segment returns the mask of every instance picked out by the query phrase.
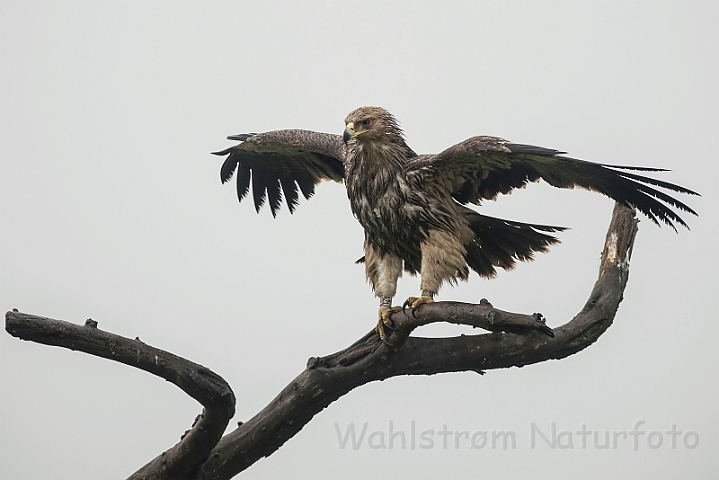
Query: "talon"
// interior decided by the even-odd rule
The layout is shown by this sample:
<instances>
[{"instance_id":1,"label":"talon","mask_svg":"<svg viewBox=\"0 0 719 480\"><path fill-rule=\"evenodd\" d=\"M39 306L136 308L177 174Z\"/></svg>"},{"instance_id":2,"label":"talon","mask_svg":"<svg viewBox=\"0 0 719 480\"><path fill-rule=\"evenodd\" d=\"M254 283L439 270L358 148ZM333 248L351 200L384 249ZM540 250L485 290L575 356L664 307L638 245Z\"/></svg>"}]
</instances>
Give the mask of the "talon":
<instances>
[{"instance_id":1,"label":"talon","mask_svg":"<svg viewBox=\"0 0 719 480\"><path fill-rule=\"evenodd\" d=\"M406 309L410 304L410 299L413 297L409 297L403 304L402 307L402 311L404 315L408 317L407 312L406 314Z\"/></svg>"},{"instance_id":2,"label":"talon","mask_svg":"<svg viewBox=\"0 0 719 480\"><path fill-rule=\"evenodd\" d=\"M434 303L433 297L427 296L422 296L420 297L410 297L403 303L402 310L405 315L408 316L406 312L406 307L409 306L413 317L416 318L415 311L420 305L430 303Z\"/></svg>"},{"instance_id":3,"label":"talon","mask_svg":"<svg viewBox=\"0 0 719 480\"><path fill-rule=\"evenodd\" d=\"M400 311L402 307L391 307L387 308L384 308L379 311L377 324L375 328L381 340L386 344L394 347L395 345L387 341L387 335L385 329L395 331L394 323L391 318L393 314Z\"/></svg>"}]
</instances>

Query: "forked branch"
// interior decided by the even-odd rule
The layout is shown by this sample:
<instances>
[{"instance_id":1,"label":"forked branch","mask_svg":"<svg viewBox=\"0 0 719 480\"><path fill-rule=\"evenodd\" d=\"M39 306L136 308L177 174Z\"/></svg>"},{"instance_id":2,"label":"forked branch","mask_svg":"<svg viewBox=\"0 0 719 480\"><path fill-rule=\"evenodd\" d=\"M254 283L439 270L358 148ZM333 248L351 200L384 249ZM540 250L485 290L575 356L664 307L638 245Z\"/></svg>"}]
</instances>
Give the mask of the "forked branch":
<instances>
[{"instance_id":1,"label":"forked branch","mask_svg":"<svg viewBox=\"0 0 719 480\"><path fill-rule=\"evenodd\" d=\"M91 325L84 327L9 311L6 317L6 330L19 338L82 351L128 364L170 380L204 405L203 415L179 444L161 455L134 474L131 479L172 479L222 480L231 478L261 458L268 456L298 432L318 413L339 397L366 383L402 375L426 375L445 372L476 371L525 365L569 356L591 345L612 323L628 279L629 261L638 223L632 210L616 204L605 243L598 279L583 309L569 322L553 330L548 328L540 314L524 315L500 311L485 301L477 305L454 302L441 302L419 306L414 316L397 312L392 318L396 329L390 337L393 348L381 342L373 330L346 349L326 357L309 359L306 369L287 386L261 412L226 436L219 438L234 410L234 396L224 380L203 367L141 343L101 331ZM469 325L489 330L495 333L447 338L423 338L409 335L416 327L436 322L444 322Z\"/></svg>"}]
</instances>

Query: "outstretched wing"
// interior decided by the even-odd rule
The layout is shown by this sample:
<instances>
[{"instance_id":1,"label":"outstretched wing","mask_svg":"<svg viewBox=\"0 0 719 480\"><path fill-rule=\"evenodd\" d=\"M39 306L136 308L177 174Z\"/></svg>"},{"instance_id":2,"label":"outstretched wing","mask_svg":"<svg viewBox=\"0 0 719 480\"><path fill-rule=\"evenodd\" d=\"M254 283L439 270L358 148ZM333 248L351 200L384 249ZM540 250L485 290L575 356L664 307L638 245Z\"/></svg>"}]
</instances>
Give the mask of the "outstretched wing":
<instances>
[{"instance_id":1,"label":"outstretched wing","mask_svg":"<svg viewBox=\"0 0 719 480\"><path fill-rule=\"evenodd\" d=\"M480 203L482 199L495 199L499 193L506 194L516 188L522 188L529 182L536 182L541 178L551 185L561 188L583 188L601 193L625 205L635 207L658 225L660 221L676 229L674 222L688 228L687 224L670 207L696 215L695 211L680 201L651 186L658 186L672 191L694 195L698 193L680 186L627 171L666 171L662 169L642 167L620 166L593 163L565 156L561 151L528 145L513 144L501 138L480 136L471 138L451 147L435 156L420 156L410 165L410 175L422 175L424 181L436 182L444 187L460 203Z\"/></svg>"},{"instance_id":2,"label":"outstretched wing","mask_svg":"<svg viewBox=\"0 0 719 480\"><path fill-rule=\"evenodd\" d=\"M222 151L212 153L221 156L228 155L220 170L220 176L222 183L229 181L237 169L237 194L240 202L249 192L251 181L255 210L259 212L267 197L271 213L275 216L280 207L283 193L291 214L299 202L298 188L308 200L314 193L315 185L324 180L332 180L342 183L344 176L344 144L341 137L337 135L295 129L271 131L259 134L243 134L227 137L231 140L238 140L242 143Z\"/></svg>"}]
</instances>

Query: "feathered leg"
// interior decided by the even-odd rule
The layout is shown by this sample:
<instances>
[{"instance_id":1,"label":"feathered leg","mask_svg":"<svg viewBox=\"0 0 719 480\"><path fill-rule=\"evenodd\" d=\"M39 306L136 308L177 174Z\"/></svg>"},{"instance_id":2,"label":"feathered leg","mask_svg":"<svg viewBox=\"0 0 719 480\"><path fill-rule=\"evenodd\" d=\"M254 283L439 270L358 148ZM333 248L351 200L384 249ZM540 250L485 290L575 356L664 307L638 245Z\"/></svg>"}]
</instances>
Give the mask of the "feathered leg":
<instances>
[{"instance_id":1,"label":"feathered leg","mask_svg":"<svg viewBox=\"0 0 719 480\"><path fill-rule=\"evenodd\" d=\"M381 339L387 343L386 338L385 328L391 328L392 323L391 318L392 314L402 309L399 307L392 307L392 300L396 292L397 282L402 272L402 259L393 255L380 253L365 240L365 262L366 275L371 284L376 296L380 299L378 318L376 329Z\"/></svg>"},{"instance_id":2,"label":"feathered leg","mask_svg":"<svg viewBox=\"0 0 719 480\"><path fill-rule=\"evenodd\" d=\"M465 260L466 250L463 244L464 238L439 230L430 230L426 240L420 246L422 258L421 263L421 280L420 284L421 292L421 297L410 297L403 303L403 309L410 307L412 314L421 304L434 302L433 297L437 294L442 283L446 281L467 280L469 271ZM468 228L467 231L459 231L462 237L472 238L472 233Z\"/></svg>"}]
</instances>

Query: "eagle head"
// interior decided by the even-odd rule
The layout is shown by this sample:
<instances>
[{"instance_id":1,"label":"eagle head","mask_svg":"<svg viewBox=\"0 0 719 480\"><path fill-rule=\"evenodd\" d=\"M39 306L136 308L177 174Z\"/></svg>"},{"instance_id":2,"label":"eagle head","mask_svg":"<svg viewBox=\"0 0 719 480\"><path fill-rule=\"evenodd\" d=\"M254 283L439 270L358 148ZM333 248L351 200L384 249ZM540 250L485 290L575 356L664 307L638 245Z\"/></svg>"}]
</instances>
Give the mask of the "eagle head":
<instances>
[{"instance_id":1,"label":"eagle head","mask_svg":"<svg viewBox=\"0 0 719 480\"><path fill-rule=\"evenodd\" d=\"M404 143L403 133L396 119L386 110L380 107L370 106L364 106L356 109L349 113L345 120L346 127L343 134L343 139L346 144L352 139L358 142L365 143L371 142L388 143Z\"/></svg>"}]
</instances>

